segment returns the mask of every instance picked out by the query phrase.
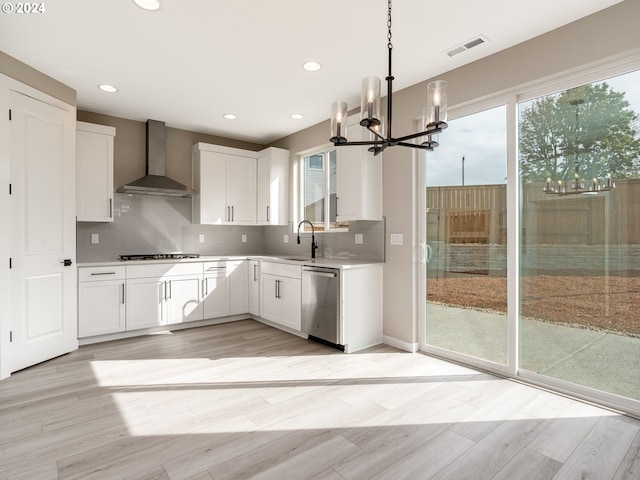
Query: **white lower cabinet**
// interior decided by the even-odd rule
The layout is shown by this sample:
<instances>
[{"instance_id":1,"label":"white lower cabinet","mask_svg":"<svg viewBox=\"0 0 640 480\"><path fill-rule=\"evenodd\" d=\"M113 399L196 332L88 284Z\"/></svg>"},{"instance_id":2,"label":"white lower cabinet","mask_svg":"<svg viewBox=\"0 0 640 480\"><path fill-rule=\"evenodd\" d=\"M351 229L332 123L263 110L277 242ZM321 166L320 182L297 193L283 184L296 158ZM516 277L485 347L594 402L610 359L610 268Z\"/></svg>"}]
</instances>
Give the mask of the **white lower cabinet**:
<instances>
[{"instance_id":1,"label":"white lower cabinet","mask_svg":"<svg viewBox=\"0 0 640 480\"><path fill-rule=\"evenodd\" d=\"M131 330L199 320L203 319L202 298L200 294L202 277L202 262L175 264L152 264L127 266L126 297L126 329Z\"/></svg>"},{"instance_id":2,"label":"white lower cabinet","mask_svg":"<svg viewBox=\"0 0 640 480\"><path fill-rule=\"evenodd\" d=\"M227 267L229 283L229 315L246 314L248 311L248 260L227 261Z\"/></svg>"},{"instance_id":3,"label":"white lower cabinet","mask_svg":"<svg viewBox=\"0 0 640 480\"><path fill-rule=\"evenodd\" d=\"M260 316L260 262L256 260L250 260L248 263L248 312L253 315Z\"/></svg>"},{"instance_id":4,"label":"white lower cabinet","mask_svg":"<svg viewBox=\"0 0 640 480\"><path fill-rule=\"evenodd\" d=\"M144 328L156 327L167 324L165 309L165 282L163 277L153 277L149 278L139 278L127 279L126 286L126 330L134 330Z\"/></svg>"},{"instance_id":5,"label":"white lower cabinet","mask_svg":"<svg viewBox=\"0 0 640 480\"><path fill-rule=\"evenodd\" d=\"M179 276L172 276L167 278L166 316L168 324L172 324L199 320L203 320L203 306L201 302L200 289L202 278L202 273L195 273L195 274Z\"/></svg>"},{"instance_id":6,"label":"white lower cabinet","mask_svg":"<svg viewBox=\"0 0 640 480\"><path fill-rule=\"evenodd\" d=\"M227 273L227 266L225 261L218 262L204 262L203 298L204 318L206 319L220 317L229 315L229 293Z\"/></svg>"},{"instance_id":7,"label":"white lower cabinet","mask_svg":"<svg viewBox=\"0 0 640 480\"><path fill-rule=\"evenodd\" d=\"M101 267L79 268L78 273L78 319L79 323L78 338L121 332L125 330L125 266L115 266L113 267Z\"/></svg>"},{"instance_id":8,"label":"white lower cabinet","mask_svg":"<svg viewBox=\"0 0 640 480\"><path fill-rule=\"evenodd\" d=\"M228 261L204 262L203 302L205 319L233 315L244 314L248 312L248 295L247 260L234 260Z\"/></svg>"},{"instance_id":9,"label":"white lower cabinet","mask_svg":"<svg viewBox=\"0 0 640 480\"><path fill-rule=\"evenodd\" d=\"M261 266L262 268L260 286L261 290L260 303L262 318L297 331L301 331L301 266L263 262Z\"/></svg>"}]
</instances>

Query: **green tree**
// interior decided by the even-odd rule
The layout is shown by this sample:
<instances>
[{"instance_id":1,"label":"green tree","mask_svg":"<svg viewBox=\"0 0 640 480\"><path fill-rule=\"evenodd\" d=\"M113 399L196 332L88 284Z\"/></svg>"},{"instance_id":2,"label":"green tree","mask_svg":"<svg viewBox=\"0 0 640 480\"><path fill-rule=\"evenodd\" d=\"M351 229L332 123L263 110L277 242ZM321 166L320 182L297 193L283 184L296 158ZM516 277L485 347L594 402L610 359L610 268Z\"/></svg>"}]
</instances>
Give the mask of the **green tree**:
<instances>
[{"instance_id":1,"label":"green tree","mask_svg":"<svg viewBox=\"0 0 640 480\"><path fill-rule=\"evenodd\" d=\"M569 180L577 175L588 182L593 178L602 178L610 174L615 178L640 178L640 123L638 115L632 110L623 93L612 90L607 83L586 85L532 101L521 113L519 152L522 178L526 181Z\"/></svg>"}]
</instances>

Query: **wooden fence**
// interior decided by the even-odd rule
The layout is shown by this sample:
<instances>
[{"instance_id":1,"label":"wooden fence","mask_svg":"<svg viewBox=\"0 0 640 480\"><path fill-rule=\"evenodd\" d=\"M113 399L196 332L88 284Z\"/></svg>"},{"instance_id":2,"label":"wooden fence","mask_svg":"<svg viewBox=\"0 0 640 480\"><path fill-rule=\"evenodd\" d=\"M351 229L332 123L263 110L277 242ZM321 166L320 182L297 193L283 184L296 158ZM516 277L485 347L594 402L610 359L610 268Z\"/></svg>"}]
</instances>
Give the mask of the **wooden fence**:
<instances>
[{"instance_id":1,"label":"wooden fence","mask_svg":"<svg viewBox=\"0 0 640 480\"><path fill-rule=\"evenodd\" d=\"M595 195L583 194L561 196L545 194L541 183L523 185L521 199L521 243L533 245L591 245L640 244L640 179L616 180L616 189ZM506 245L507 211L506 185L480 185L473 186L427 187L426 191L427 239L428 243L481 244Z\"/></svg>"}]
</instances>

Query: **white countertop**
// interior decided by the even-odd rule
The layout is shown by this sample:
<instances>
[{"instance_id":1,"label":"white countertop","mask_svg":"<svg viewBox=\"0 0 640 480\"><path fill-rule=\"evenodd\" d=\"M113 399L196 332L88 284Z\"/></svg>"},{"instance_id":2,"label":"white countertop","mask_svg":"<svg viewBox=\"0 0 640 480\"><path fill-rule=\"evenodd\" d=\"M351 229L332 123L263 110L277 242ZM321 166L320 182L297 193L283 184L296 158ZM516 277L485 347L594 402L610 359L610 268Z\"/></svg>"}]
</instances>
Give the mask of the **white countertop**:
<instances>
[{"instance_id":1,"label":"white countertop","mask_svg":"<svg viewBox=\"0 0 640 480\"><path fill-rule=\"evenodd\" d=\"M77 263L78 267L129 266L149 264L165 264L186 263L216 261L225 261L242 260L246 259L298 265L305 266L324 266L328 267L346 269L370 266L384 264L379 262L345 259L329 258L320 258L312 259L301 256L287 255L250 255L246 256L200 256L199 258L144 260L136 260L122 261L118 260L112 261L95 262Z\"/></svg>"}]
</instances>

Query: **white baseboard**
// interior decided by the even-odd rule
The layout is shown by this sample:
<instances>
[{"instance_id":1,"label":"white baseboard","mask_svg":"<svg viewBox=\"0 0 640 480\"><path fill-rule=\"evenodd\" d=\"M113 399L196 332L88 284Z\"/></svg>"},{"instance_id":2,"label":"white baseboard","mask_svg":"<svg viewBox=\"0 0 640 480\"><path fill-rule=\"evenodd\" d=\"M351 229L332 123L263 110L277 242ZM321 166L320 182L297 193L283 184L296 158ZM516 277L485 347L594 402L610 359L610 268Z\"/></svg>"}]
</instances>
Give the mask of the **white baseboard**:
<instances>
[{"instance_id":1,"label":"white baseboard","mask_svg":"<svg viewBox=\"0 0 640 480\"><path fill-rule=\"evenodd\" d=\"M390 346L412 353L416 353L419 349L419 343L414 343L406 342L390 336L383 335L383 343Z\"/></svg>"}]
</instances>

